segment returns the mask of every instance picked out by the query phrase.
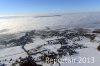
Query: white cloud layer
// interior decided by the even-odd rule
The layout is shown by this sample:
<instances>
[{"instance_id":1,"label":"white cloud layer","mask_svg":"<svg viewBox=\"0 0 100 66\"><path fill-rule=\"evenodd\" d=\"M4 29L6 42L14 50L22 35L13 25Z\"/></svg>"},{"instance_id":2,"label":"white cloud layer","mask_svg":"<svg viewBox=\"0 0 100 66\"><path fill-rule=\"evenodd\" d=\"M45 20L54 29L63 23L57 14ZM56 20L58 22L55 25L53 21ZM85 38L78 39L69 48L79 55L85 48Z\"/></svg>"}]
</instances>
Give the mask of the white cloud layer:
<instances>
[{"instance_id":1,"label":"white cloud layer","mask_svg":"<svg viewBox=\"0 0 100 66\"><path fill-rule=\"evenodd\" d=\"M21 31L29 30L34 29L40 29L47 26L65 26L70 28L71 27L83 27L92 28L96 27L95 28L99 27L100 23L100 14L98 11L97 13L95 12L93 13L76 13L64 14L60 14L56 15L52 14L39 16L33 15L29 15L25 16L27 15L21 16L23 15L19 16L18 15L10 16L12 15L8 16L7 15L5 16L1 16L0 19L0 30L1 33L0 34L3 33L13 33ZM6 29L8 30L6 31L1 32L3 30Z\"/></svg>"}]
</instances>

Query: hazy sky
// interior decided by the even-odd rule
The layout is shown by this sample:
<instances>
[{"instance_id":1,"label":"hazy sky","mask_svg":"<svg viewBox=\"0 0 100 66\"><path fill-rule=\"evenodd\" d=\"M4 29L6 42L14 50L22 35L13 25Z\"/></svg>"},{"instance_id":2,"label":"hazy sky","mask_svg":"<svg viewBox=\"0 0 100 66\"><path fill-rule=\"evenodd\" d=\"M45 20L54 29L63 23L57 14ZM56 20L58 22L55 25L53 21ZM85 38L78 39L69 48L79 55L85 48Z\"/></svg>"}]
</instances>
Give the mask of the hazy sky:
<instances>
[{"instance_id":1,"label":"hazy sky","mask_svg":"<svg viewBox=\"0 0 100 66\"><path fill-rule=\"evenodd\" d=\"M9 13L43 13L48 12L46 13L51 12L80 12L95 11L100 11L100 0L0 0L0 14L4 13L2 14Z\"/></svg>"}]
</instances>

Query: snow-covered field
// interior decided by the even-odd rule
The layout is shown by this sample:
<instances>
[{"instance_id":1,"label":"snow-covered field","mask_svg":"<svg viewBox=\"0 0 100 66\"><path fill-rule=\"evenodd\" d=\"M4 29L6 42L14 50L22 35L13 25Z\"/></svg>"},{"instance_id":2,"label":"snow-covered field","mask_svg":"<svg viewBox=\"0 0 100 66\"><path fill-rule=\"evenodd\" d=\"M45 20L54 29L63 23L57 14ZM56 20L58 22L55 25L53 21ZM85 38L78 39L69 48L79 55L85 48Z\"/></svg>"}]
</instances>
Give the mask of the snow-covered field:
<instances>
[{"instance_id":1,"label":"snow-covered field","mask_svg":"<svg viewBox=\"0 0 100 66\"><path fill-rule=\"evenodd\" d=\"M71 55L64 56L61 58L60 59L66 60L67 58L67 62L60 62L61 66L65 66L66 65L71 66L75 65L73 66L98 66L100 65L99 61L100 63L100 56L99 58L100 54L100 51L97 50L97 48L100 44L99 45L100 38L99 33L94 40L95 41L90 41L90 40L89 38L81 37L82 40L78 41L75 41L76 42L74 43L82 44L88 48L76 49L76 50L79 54L74 55L70 56ZM24 58L27 56L27 53L23 50L21 46L17 46L13 47L0 49L0 61L1 61L0 63L4 63L8 65L12 64L12 63L21 57ZM48 38L45 39L42 39L38 36L34 38L34 42L32 43L26 44L25 47L27 50L31 50L32 53L32 50L34 54L35 52L40 51L46 49L50 51L52 51L56 53L57 53L57 48L58 50L61 46L60 44L52 45L45 45L43 44L47 44L47 41L52 40L54 40L58 38L62 38L60 37L55 37L57 36ZM34 58L39 58L37 57L42 55L40 53L40 55L38 54L31 56ZM41 62L43 65L44 66L50 66L50 64L43 63ZM71 45L74 41L70 40L68 42L69 45ZM36 50L38 46L40 46L43 45L42 47L36 51L33 50ZM52 65L54 66L59 66L59 64L57 63L55 64ZM73 60L73 58L76 59L75 62L71 62L71 60ZM12 59L14 61L9 61ZM68 62L68 58L70 61L70 62Z\"/></svg>"}]
</instances>

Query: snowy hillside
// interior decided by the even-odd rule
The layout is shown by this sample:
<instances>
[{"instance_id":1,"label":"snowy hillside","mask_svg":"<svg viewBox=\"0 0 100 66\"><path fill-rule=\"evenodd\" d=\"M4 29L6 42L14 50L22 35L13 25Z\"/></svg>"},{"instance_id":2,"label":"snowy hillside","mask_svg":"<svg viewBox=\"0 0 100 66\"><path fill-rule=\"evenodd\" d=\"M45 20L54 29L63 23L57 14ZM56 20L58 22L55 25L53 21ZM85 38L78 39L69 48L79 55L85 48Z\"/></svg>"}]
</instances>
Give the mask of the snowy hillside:
<instances>
[{"instance_id":1,"label":"snowy hillside","mask_svg":"<svg viewBox=\"0 0 100 66\"><path fill-rule=\"evenodd\" d=\"M27 32L18 36L21 36L14 39L9 40L7 43L10 43L4 46L6 47L2 49L0 49L0 63L1 65L4 64L8 66L13 66L13 64L18 65L18 62L25 61L21 59L24 59L30 55L35 60L37 64L40 64L44 66L68 66L66 65L71 66L99 66L100 64L100 47L98 50L97 48L100 44L100 34L98 33L94 33L93 30L88 30L87 32L87 29L82 29L81 27L81 30L79 29L61 29L58 30L58 29L53 30L48 28L48 30L35 30ZM64 61L55 62L53 65L53 62L49 63L46 62L46 57L49 57L50 59L54 58L55 59L59 59ZM73 59L75 59L76 60L72 62ZM30 41L31 40L33 41Z\"/></svg>"}]
</instances>

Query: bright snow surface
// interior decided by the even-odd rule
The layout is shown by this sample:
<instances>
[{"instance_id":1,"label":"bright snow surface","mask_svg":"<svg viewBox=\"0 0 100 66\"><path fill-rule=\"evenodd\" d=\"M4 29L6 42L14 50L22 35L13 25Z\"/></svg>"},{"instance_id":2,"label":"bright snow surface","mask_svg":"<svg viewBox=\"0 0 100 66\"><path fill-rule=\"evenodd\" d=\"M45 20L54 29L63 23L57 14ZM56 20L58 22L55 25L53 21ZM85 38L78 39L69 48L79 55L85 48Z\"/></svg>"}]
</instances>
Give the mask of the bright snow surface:
<instances>
[{"instance_id":1,"label":"bright snow surface","mask_svg":"<svg viewBox=\"0 0 100 66\"><path fill-rule=\"evenodd\" d=\"M99 44L99 43L96 42L100 40L99 38L100 38L100 37L97 37L96 38L94 42L90 42L90 40L86 38L82 38L84 39L80 41L77 41L77 43L83 44L89 48L77 49L76 51L80 52L79 53L78 55L70 56L65 56L61 59L72 58L78 59L74 62L76 63L73 63L61 62L61 66L74 66L72 65L77 66L99 66L100 64L100 59L99 55L100 57L100 52L96 49ZM17 47L5 48L0 50L0 60L3 61L5 63L5 61L2 60L6 60L4 59L10 60L12 58L14 60L18 59L20 57L26 57L27 55L23 50L21 47L22 46L15 46ZM28 44L24 47L27 49L27 50L36 48L37 46L42 45L46 43L46 41L41 39L38 37L37 38L33 40L36 42ZM91 60L92 56L94 58L94 62L92 63L86 63L88 62L84 63L78 63L79 61L79 57L84 58L84 57L88 58L88 56ZM49 49L55 52L56 52L56 48L59 48L61 46L59 44L55 46L53 45L49 46L51 45L47 46L44 46L41 50L45 48L45 49ZM56 37L52 38L49 38L45 40L55 39ZM42 64L45 66L51 66L48 64ZM58 66L58 64L53 64L54 66ZM11 63L6 62L8 65ZM32 56L34 57L38 57L38 55L36 56Z\"/></svg>"}]
</instances>

